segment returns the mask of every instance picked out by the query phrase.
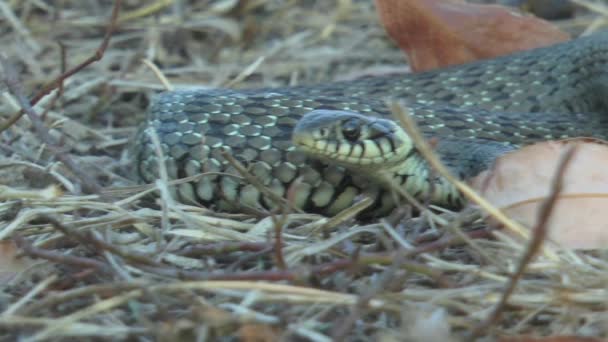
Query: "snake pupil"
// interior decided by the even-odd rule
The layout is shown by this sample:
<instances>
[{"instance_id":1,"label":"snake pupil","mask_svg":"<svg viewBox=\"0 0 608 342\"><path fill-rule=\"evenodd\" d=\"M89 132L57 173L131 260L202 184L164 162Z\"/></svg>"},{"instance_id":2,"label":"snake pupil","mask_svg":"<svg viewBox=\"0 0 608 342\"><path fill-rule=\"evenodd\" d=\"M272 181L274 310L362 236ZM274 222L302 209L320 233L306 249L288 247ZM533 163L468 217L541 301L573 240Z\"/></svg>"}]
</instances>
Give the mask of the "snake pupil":
<instances>
[{"instance_id":1,"label":"snake pupil","mask_svg":"<svg viewBox=\"0 0 608 342\"><path fill-rule=\"evenodd\" d=\"M348 120L343 123L342 132L344 138L352 142L353 142L359 139L360 135L360 125L354 120Z\"/></svg>"}]
</instances>

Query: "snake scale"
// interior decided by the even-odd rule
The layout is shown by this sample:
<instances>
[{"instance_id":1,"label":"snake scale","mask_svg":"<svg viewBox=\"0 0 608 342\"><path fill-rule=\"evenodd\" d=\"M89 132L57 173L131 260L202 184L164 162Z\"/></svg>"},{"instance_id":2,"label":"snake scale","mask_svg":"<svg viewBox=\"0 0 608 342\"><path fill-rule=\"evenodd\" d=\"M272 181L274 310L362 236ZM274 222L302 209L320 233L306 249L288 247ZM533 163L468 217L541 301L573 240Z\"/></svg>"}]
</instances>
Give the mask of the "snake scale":
<instances>
[{"instance_id":1,"label":"snake scale","mask_svg":"<svg viewBox=\"0 0 608 342\"><path fill-rule=\"evenodd\" d=\"M137 178L144 182L153 182L159 175L160 155L171 180L204 174L193 181L175 186L174 193L181 201L209 206L222 211L238 212L244 208L274 208L278 205L255 186L239 177L239 173L223 157L222 150L228 151L271 191L284 198L291 188L293 204L305 211L331 215L351 206L364 194L374 199L374 204L366 210L374 215L384 214L395 207L397 200L391 187L401 186L414 196L447 206L462 205L460 196L435 176L412 146L398 163L360 168L331 160L342 150L362 156L371 151L376 153L391 152L397 148L389 138L395 133L391 127L392 118L386 103L387 99L404 100L425 136L438 140L437 153L459 177L468 177L487 167L499 155L515 146L542 140L579 136L605 138L608 134L608 34L600 33L551 46L423 73L366 77L351 81L292 87L237 90L224 89L171 91L158 95L149 108L147 118L137 133L133 148ZM294 145L297 139L333 152L323 157ZM369 139L379 139L383 142L360 143L362 128L356 125L362 125ZM329 144L319 132L334 132L334 142ZM378 173L389 175L393 183L379 181ZM158 137L160 144L155 144L151 131Z\"/></svg>"}]
</instances>

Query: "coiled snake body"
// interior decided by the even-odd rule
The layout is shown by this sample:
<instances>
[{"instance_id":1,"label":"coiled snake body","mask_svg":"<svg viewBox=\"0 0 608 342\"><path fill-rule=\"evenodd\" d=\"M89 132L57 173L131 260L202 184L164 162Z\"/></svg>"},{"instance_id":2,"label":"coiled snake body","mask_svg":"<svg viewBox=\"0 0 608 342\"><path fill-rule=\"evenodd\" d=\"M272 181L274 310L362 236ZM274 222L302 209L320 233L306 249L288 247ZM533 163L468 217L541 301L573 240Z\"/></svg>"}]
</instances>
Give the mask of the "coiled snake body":
<instances>
[{"instance_id":1,"label":"coiled snake body","mask_svg":"<svg viewBox=\"0 0 608 342\"><path fill-rule=\"evenodd\" d=\"M489 165L495 157L515 146L541 140L578 136L606 137L608 132L608 34L598 34L548 47L425 73L371 77L345 82L330 83L311 86L244 90L187 90L168 92L157 97L149 109L147 118L138 132L133 147L137 177L146 183L158 179L159 155L151 136L152 129L158 137L169 179L174 179L204 174L194 181L177 185L175 193L182 201L207 205L223 211L240 211L243 207L272 208L277 204L246 181L224 160L221 151L226 149L269 189L283 198L291 187L295 206L308 211L332 215L352 205L361 193L370 196L376 201L369 211L381 215L395 206L395 197L390 185L379 180L378 172L386 175L413 195L443 205L456 206L461 203L459 195L433 174L414 148L403 149L397 163L378 158L373 166L358 164L359 159L368 156L396 155L399 148L393 139L397 137L385 99L405 100L425 136L438 140L437 152L447 165L461 177L471 176ZM339 160L340 153L350 154L350 164ZM313 142L311 146L293 146L297 143Z\"/></svg>"}]
</instances>

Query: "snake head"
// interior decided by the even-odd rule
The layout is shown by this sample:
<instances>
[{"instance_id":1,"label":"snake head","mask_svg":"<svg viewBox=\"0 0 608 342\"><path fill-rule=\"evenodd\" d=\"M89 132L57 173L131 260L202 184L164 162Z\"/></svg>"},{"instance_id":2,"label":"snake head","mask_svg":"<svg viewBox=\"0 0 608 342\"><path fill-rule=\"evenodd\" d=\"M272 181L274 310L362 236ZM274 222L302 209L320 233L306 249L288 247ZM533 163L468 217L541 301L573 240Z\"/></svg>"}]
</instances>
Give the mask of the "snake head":
<instances>
[{"instance_id":1,"label":"snake head","mask_svg":"<svg viewBox=\"0 0 608 342\"><path fill-rule=\"evenodd\" d=\"M292 141L297 148L313 158L339 164L346 167L364 168L371 167L390 167L402 162L406 159L413 147L412 141L399 125L397 125L394 121L343 110L313 110L302 117L293 130Z\"/></svg>"}]
</instances>

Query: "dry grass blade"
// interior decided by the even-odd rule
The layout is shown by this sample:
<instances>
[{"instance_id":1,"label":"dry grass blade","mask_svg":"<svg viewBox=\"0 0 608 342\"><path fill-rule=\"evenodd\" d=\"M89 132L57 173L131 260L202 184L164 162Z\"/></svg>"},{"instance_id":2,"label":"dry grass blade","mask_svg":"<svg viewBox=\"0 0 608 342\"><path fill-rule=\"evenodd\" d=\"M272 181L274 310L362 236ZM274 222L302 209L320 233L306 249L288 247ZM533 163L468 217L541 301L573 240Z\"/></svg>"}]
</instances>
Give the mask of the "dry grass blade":
<instances>
[{"instance_id":1,"label":"dry grass blade","mask_svg":"<svg viewBox=\"0 0 608 342\"><path fill-rule=\"evenodd\" d=\"M341 224L347 221L356 217L360 213L373 204L373 200L369 197L365 197L353 205L353 206L346 209L330 218L329 220L317 229L313 230L312 233L314 233L319 230L325 233L337 227Z\"/></svg>"},{"instance_id":2,"label":"dry grass blade","mask_svg":"<svg viewBox=\"0 0 608 342\"><path fill-rule=\"evenodd\" d=\"M206 89L229 85L239 89L320 83L386 71L405 71L402 53L387 39L370 1L192 1L138 0L122 1L121 15L116 14L121 1L88 0L34 1L0 1L2 55L13 64L25 107L7 92L0 98L0 111L6 114L0 144L3 161L0 172L0 240L15 239L21 248L0 243L0 303L5 304L0 321L0 340L104 340L113 339L176 340L243 339L259 337L256 332L270 332L271 339L305 339L325 341L334 336L348 340L421 340L412 334L437 323L445 328L441 337L427 340L464 340L477 323L488 316L505 295L516 269L523 273L502 309L502 318L482 333L484 339L540 332L549 335L567 331L608 337L605 321L608 263L603 252L566 252L541 254L519 267L527 246L487 229L482 220L412 202L424 215L416 216L405 206L384 221L352 218L371 203L367 197L332 218L297 212L291 208L301 189L292 185L284 199L277 196L275 211L255 209L237 214L217 212L193 203L178 203L176 195L189 181L195 192L204 177L230 177L238 184L258 184L258 191L267 191L246 168L228 173L209 172L173 180L173 164L158 163L161 178L152 184L136 185L130 178L132 159L126 151L154 93L168 89ZM74 195L82 182L57 158L34 126L41 124L53 143L85 173L101 183L101 195ZM601 25L603 18L578 17L571 27ZM15 252L34 261L25 268L10 268ZM41 120L17 120L21 108L32 108ZM169 152L151 132L160 161Z\"/></svg>"},{"instance_id":3,"label":"dry grass blade","mask_svg":"<svg viewBox=\"0 0 608 342\"><path fill-rule=\"evenodd\" d=\"M53 275L42 281L33 288L25 295L17 301L4 310L0 316L1 317L9 317L15 314L19 310L27 303L40 293L47 289L51 284L57 280L57 276Z\"/></svg>"},{"instance_id":4,"label":"dry grass blade","mask_svg":"<svg viewBox=\"0 0 608 342\"><path fill-rule=\"evenodd\" d=\"M92 305L74 313L57 320L53 324L48 326L36 334L29 338L24 340L30 342L45 340L52 338L55 338L63 336L62 330L66 329L71 325L81 320L91 316L97 313L106 311L123 304L130 300L135 298L141 294L142 290L134 290L122 295L116 296L109 299L100 301Z\"/></svg>"}]
</instances>

